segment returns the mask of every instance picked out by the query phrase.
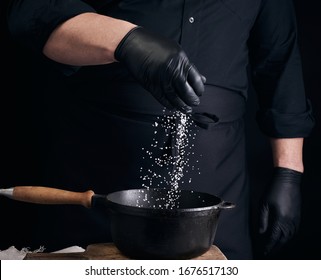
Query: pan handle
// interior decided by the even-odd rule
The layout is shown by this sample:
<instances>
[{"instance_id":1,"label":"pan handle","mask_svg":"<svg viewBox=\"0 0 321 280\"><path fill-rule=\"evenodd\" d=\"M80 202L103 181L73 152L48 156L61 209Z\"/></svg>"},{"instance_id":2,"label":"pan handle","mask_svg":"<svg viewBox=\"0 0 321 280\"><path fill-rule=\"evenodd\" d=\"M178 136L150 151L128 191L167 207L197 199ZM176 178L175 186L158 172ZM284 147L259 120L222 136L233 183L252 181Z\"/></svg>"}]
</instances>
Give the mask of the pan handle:
<instances>
[{"instance_id":1,"label":"pan handle","mask_svg":"<svg viewBox=\"0 0 321 280\"><path fill-rule=\"evenodd\" d=\"M91 205L91 200L94 193L91 189L85 192L76 192L53 188L41 186L17 186L9 189L1 189L0 194L8 197L14 200L33 203L42 204L72 204L81 205L90 209Z\"/></svg>"},{"instance_id":2,"label":"pan handle","mask_svg":"<svg viewBox=\"0 0 321 280\"><path fill-rule=\"evenodd\" d=\"M218 208L221 209L231 209L235 207L236 205L234 203L226 201L222 201L222 202L218 204Z\"/></svg>"}]
</instances>

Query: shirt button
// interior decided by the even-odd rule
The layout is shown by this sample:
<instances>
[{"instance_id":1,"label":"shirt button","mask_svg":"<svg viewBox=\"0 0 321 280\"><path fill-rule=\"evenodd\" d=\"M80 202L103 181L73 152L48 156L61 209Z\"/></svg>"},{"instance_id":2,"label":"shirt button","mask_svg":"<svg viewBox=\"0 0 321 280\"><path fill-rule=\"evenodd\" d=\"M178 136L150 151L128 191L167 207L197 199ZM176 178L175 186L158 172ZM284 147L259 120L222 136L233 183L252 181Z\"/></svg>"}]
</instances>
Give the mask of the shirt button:
<instances>
[{"instance_id":1,"label":"shirt button","mask_svg":"<svg viewBox=\"0 0 321 280\"><path fill-rule=\"evenodd\" d=\"M194 23L195 19L194 21L194 17L190 17L189 20L190 23Z\"/></svg>"}]
</instances>

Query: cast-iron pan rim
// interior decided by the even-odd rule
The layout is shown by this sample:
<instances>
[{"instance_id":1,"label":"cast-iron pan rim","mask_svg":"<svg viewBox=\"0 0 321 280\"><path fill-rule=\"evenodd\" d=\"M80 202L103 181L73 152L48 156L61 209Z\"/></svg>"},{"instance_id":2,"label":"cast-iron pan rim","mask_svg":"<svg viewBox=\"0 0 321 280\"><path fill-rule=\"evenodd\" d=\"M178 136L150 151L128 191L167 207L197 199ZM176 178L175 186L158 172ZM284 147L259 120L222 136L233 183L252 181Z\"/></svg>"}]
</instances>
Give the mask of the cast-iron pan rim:
<instances>
[{"instance_id":1,"label":"cast-iron pan rim","mask_svg":"<svg viewBox=\"0 0 321 280\"><path fill-rule=\"evenodd\" d=\"M108 208L114 210L124 212L131 214L142 213L140 214L162 215L173 216L183 214L188 215L188 213L195 214L201 214L207 215L208 212L212 213L213 211L217 211L221 210L219 205L223 202L220 198L214 195L202 192L195 191L182 189L180 191L186 192L190 192L196 195L204 195L213 197L213 199L217 199L217 203L213 205L201 207L189 208L174 208L170 209L162 208L157 208L141 207L122 204L121 203L110 200L110 196L118 193L132 191L138 191L142 190L146 191L148 189L140 189L136 189L122 190L111 193L106 196L106 201L108 205ZM165 189L167 188L149 188L149 190L158 190Z\"/></svg>"}]
</instances>

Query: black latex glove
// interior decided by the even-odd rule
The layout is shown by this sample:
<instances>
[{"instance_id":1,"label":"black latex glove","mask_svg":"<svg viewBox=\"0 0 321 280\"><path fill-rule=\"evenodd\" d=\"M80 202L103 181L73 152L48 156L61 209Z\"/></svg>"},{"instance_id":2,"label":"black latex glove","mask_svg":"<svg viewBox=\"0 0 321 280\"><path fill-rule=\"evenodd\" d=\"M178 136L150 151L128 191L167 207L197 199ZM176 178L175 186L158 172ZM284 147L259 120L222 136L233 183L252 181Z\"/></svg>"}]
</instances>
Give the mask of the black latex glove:
<instances>
[{"instance_id":1,"label":"black latex glove","mask_svg":"<svg viewBox=\"0 0 321 280\"><path fill-rule=\"evenodd\" d=\"M161 104L169 109L177 109L185 113L190 113L192 110L191 106L197 106L200 102L199 96L204 92L204 85L205 79L191 63L182 49L177 43L161 36L151 33L143 28L137 27L130 31L122 40L115 51L115 58L120 62L124 63L131 74L135 77L145 89L152 93L153 95Z\"/></svg>"},{"instance_id":2,"label":"black latex glove","mask_svg":"<svg viewBox=\"0 0 321 280\"><path fill-rule=\"evenodd\" d=\"M286 168L276 167L274 170L273 178L271 183L267 190L266 194L263 199L260 216L260 232L263 236L265 242L264 255L275 253L293 237L299 228L301 207L301 196L300 189L302 173Z\"/></svg>"}]
</instances>

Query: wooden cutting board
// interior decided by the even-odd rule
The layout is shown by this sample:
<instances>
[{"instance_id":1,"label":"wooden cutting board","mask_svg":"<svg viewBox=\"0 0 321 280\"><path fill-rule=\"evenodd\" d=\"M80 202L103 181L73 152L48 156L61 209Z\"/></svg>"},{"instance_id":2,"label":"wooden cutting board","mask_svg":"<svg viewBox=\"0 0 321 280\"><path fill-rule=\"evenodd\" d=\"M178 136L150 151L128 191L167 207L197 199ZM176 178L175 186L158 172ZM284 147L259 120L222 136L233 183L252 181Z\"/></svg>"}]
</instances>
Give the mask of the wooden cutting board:
<instances>
[{"instance_id":1,"label":"wooden cutting board","mask_svg":"<svg viewBox=\"0 0 321 280\"><path fill-rule=\"evenodd\" d=\"M64 253L28 253L24 259L27 260L129 260L129 258L125 256L116 248L114 244L110 243L101 243L97 244L93 244L88 246L84 252ZM213 245L207 252L202 255L198 257L192 260L226 260L226 258L217 246Z\"/></svg>"}]
</instances>

